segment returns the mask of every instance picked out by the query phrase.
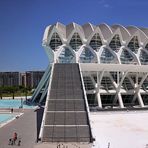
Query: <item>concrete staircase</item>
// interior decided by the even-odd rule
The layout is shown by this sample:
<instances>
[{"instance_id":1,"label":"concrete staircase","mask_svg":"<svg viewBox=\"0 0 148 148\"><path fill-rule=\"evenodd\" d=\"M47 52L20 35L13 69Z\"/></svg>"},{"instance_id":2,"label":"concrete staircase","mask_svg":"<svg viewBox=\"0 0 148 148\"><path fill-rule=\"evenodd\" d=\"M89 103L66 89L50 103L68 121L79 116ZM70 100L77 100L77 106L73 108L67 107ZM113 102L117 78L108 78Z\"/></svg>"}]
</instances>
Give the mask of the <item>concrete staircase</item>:
<instances>
[{"instance_id":1,"label":"concrete staircase","mask_svg":"<svg viewBox=\"0 0 148 148\"><path fill-rule=\"evenodd\" d=\"M45 113L45 120L44 124L42 142L90 142L92 138L89 123L88 116L86 108L86 103L84 98L84 94L80 75L79 66L78 64L55 64L54 67L53 71L53 75L51 84L49 100L48 99L47 109Z\"/></svg>"}]
</instances>

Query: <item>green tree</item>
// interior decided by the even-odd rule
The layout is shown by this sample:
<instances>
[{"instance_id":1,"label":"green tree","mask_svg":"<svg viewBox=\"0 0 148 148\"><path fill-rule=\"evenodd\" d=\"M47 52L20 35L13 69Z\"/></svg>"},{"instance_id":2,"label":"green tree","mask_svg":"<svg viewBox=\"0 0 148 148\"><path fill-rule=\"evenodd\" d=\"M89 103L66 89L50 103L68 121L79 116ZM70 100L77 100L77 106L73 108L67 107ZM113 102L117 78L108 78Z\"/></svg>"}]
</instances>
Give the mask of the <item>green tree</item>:
<instances>
[{"instance_id":1,"label":"green tree","mask_svg":"<svg viewBox=\"0 0 148 148\"><path fill-rule=\"evenodd\" d=\"M14 100L15 93L18 91L18 87L16 86L4 86L3 89L5 93L11 93Z\"/></svg>"},{"instance_id":2,"label":"green tree","mask_svg":"<svg viewBox=\"0 0 148 148\"><path fill-rule=\"evenodd\" d=\"M3 86L0 86L0 97L2 100L3 92Z\"/></svg>"}]
</instances>

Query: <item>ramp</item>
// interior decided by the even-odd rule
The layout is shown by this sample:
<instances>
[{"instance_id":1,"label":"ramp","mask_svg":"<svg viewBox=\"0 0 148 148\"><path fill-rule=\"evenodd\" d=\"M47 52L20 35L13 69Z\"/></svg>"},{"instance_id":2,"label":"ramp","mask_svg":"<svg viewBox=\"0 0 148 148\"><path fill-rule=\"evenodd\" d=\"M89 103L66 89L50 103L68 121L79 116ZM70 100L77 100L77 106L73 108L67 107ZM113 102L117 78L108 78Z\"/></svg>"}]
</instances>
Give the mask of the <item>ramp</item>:
<instances>
[{"instance_id":1,"label":"ramp","mask_svg":"<svg viewBox=\"0 0 148 148\"><path fill-rule=\"evenodd\" d=\"M53 74L49 96L45 118L42 137L42 141L45 142L90 142L92 137L91 138L91 133L89 125L88 115L87 113L83 90L82 85L79 68L79 64L54 64Z\"/></svg>"}]
</instances>

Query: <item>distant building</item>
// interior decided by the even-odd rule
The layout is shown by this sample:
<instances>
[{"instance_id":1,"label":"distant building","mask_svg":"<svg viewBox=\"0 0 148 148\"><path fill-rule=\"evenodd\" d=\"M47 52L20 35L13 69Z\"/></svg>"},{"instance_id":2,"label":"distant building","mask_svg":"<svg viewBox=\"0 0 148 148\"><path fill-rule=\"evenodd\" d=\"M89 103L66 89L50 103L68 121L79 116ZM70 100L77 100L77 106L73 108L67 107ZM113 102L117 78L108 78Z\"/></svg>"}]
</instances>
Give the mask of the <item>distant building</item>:
<instances>
[{"instance_id":1,"label":"distant building","mask_svg":"<svg viewBox=\"0 0 148 148\"><path fill-rule=\"evenodd\" d=\"M40 81L44 73L44 71L27 71L23 73L17 72L0 72L0 86L18 86L20 85L25 87L36 88L36 87Z\"/></svg>"},{"instance_id":2,"label":"distant building","mask_svg":"<svg viewBox=\"0 0 148 148\"><path fill-rule=\"evenodd\" d=\"M27 87L26 86L26 73L20 73L21 77L20 82L21 86Z\"/></svg>"},{"instance_id":3,"label":"distant building","mask_svg":"<svg viewBox=\"0 0 148 148\"><path fill-rule=\"evenodd\" d=\"M0 86L19 86L20 84L20 73L18 72L0 72Z\"/></svg>"},{"instance_id":4,"label":"distant building","mask_svg":"<svg viewBox=\"0 0 148 148\"><path fill-rule=\"evenodd\" d=\"M27 71L26 74L26 85L24 86L32 88L36 88L42 77L44 73L44 71Z\"/></svg>"}]
</instances>

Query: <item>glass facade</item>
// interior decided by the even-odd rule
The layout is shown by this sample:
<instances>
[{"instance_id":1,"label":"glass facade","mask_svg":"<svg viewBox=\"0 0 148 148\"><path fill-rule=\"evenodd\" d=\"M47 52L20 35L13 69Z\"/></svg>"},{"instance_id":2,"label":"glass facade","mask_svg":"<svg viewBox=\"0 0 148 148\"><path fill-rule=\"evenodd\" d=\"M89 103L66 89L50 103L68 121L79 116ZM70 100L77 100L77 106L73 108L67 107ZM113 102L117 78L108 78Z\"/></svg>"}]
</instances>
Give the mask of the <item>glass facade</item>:
<instances>
[{"instance_id":1,"label":"glass facade","mask_svg":"<svg viewBox=\"0 0 148 148\"><path fill-rule=\"evenodd\" d=\"M82 42L80 37L78 33L74 33L70 41L70 43L69 43L72 48L76 51L79 51L77 50L81 47L79 46L82 46Z\"/></svg>"},{"instance_id":2,"label":"glass facade","mask_svg":"<svg viewBox=\"0 0 148 148\"><path fill-rule=\"evenodd\" d=\"M59 63L73 63L74 61L74 56L69 48L66 47L65 46L59 56Z\"/></svg>"},{"instance_id":3,"label":"glass facade","mask_svg":"<svg viewBox=\"0 0 148 148\"><path fill-rule=\"evenodd\" d=\"M134 57L130 54L131 53L127 51L129 50L127 50L124 48L123 48L120 58L122 64L133 64L134 62Z\"/></svg>"},{"instance_id":4,"label":"glass facade","mask_svg":"<svg viewBox=\"0 0 148 148\"><path fill-rule=\"evenodd\" d=\"M114 87L112 83L112 82L109 77L103 77L102 79L100 88L103 89L108 90L106 91L114 89Z\"/></svg>"},{"instance_id":5,"label":"glass facade","mask_svg":"<svg viewBox=\"0 0 148 148\"><path fill-rule=\"evenodd\" d=\"M143 50L141 50L140 54L140 58L139 56L141 64L143 65L147 65L148 63L148 54Z\"/></svg>"},{"instance_id":6,"label":"glass facade","mask_svg":"<svg viewBox=\"0 0 148 148\"><path fill-rule=\"evenodd\" d=\"M94 55L88 47L84 47L84 48L80 56L80 63L94 63L94 60L95 56Z\"/></svg>"},{"instance_id":7,"label":"glass facade","mask_svg":"<svg viewBox=\"0 0 148 148\"><path fill-rule=\"evenodd\" d=\"M114 63L114 57L110 51L108 50L110 49L104 48L100 58L100 62L103 63Z\"/></svg>"},{"instance_id":8,"label":"glass facade","mask_svg":"<svg viewBox=\"0 0 148 148\"><path fill-rule=\"evenodd\" d=\"M126 77L123 82L122 87L123 89L128 90L134 89L129 79Z\"/></svg>"},{"instance_id":9,"label":"glass facade","mask_svg":"<svg viewBox=\"0 0 148 148\"><path fill-rule=\"evenodd\" d=\"M116 52L118 52L121 46L120 38L118 34L116 34L112 39L109 45L112 50Z\"/></svg>"},{"instance_id":10,"label":"glass facade","mask_svg":"<svg viewBox=\"0 0 148 148\"><path fill-rule=\"evenodd\" d=\"M89 76L83 76L84 83L86 91L87 90L91 90L95 89L95 88L91 79Z\"/></svg>"},{"instance_id":11,"label":"glass facade","mask_svg":"<svg viewBox=\"0 0 148 148\"><path fill-rule=\"evenodd\" d=\"M129 50L130 49L135 53L137 53L139 48L138 37L136 36L134 36L131 40L128 45Z\"/></svg>"},{"instance_id":12,"label":"glass facade","mask_svg":"<svg viewBox=\"0 0 148 148\"><path fill-rule=\"evenodd\" d=\"M95 34L92 38L89 44L94 50L98 51L99 49L102 45L102 43L99 33L95 33Z\"/></svg>"},{"instance_id":13,"label":"glass facade","mask_svg":"<svg viewBox=\"0 0 148 148\"><path fill-rule=\"evenodd\" d=\"M148 44L146 44L145 48L148 50Z\"/></svg>"},{"instance_id":14,"label":"glass facade","mask_svg":"<svg viewBox=\"0 0 148 148\"><path fill-rule=\"evenodd\" d=\"M53 34L51 38L49 46L54 50L58 47L62 45L62 42L58 34L56 32L54 33Z\"/></svg>"}]
</instances>

